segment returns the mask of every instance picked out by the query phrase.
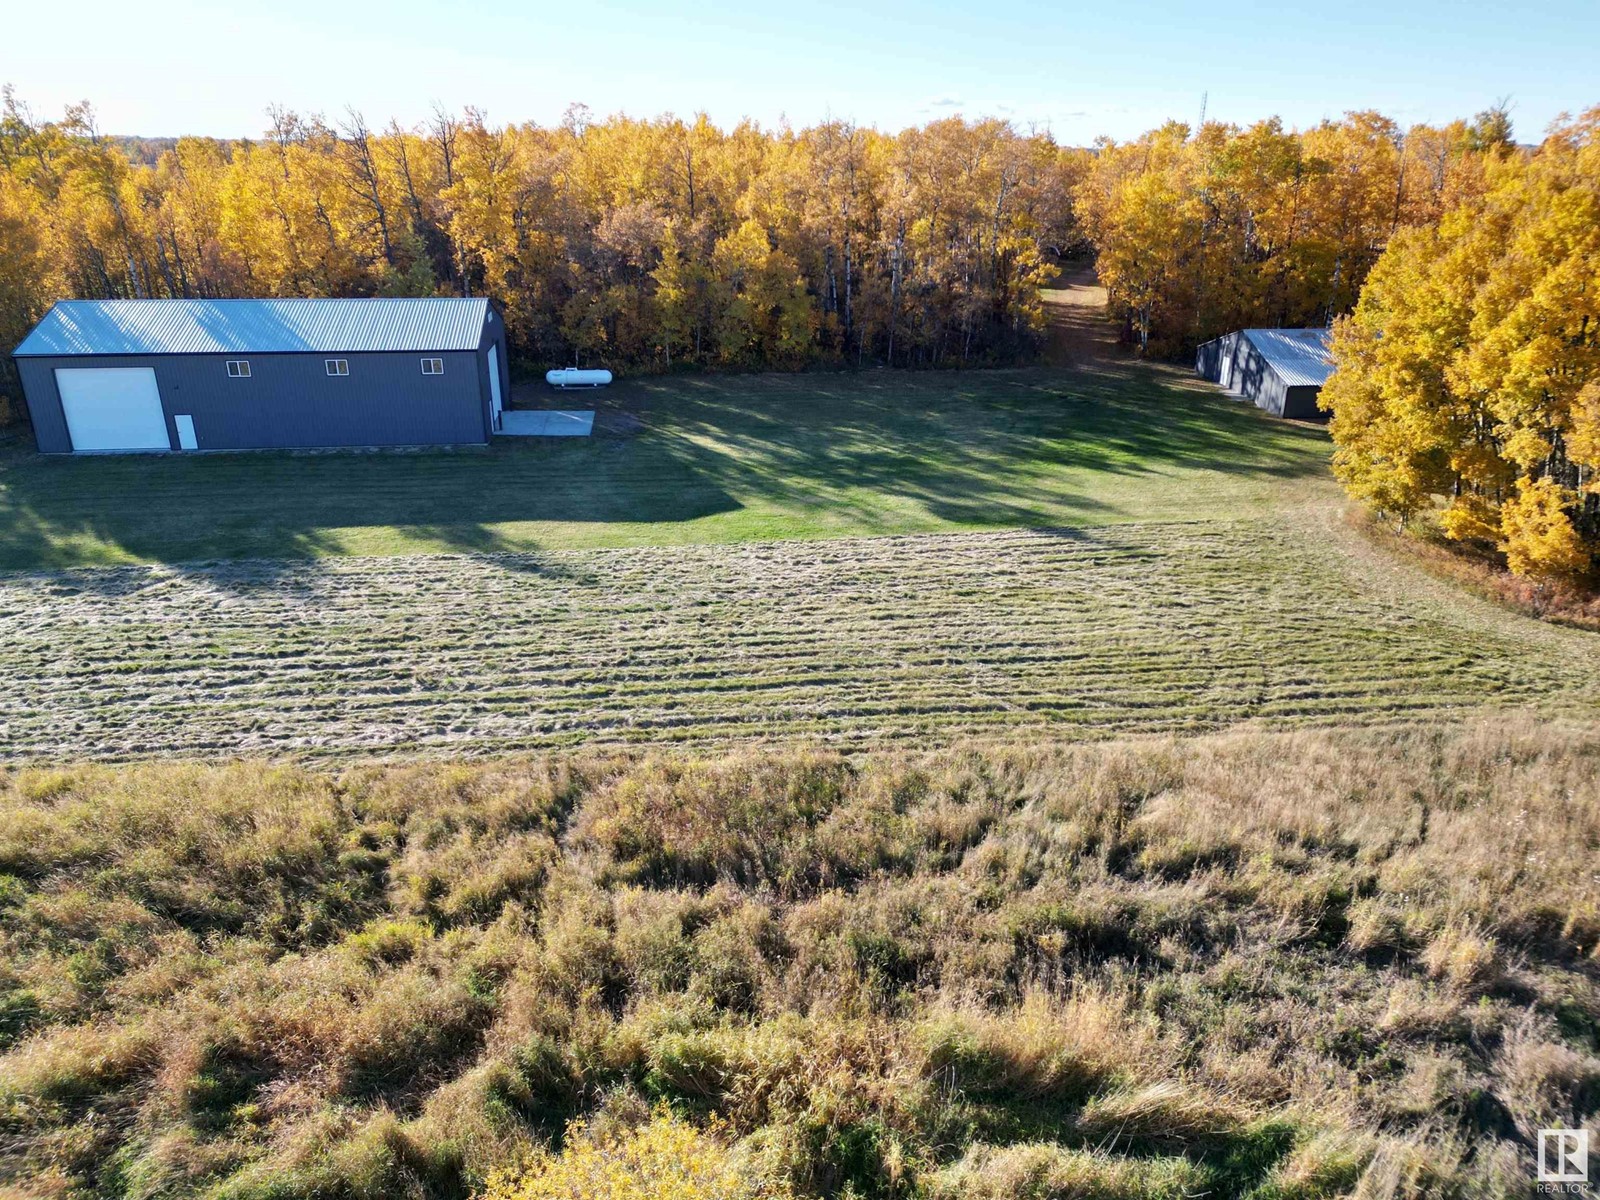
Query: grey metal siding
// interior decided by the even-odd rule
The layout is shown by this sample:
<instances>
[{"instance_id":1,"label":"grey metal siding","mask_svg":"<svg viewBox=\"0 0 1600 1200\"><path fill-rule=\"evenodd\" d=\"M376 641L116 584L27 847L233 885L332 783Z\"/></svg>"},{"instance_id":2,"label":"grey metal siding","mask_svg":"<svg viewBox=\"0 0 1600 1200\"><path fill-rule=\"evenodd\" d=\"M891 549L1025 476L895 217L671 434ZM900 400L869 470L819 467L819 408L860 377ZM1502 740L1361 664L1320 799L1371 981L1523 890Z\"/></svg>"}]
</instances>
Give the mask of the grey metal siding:
<instances>
[{"instance_id":1,"label":"grey metal siding","mask_svg":"<svg viewBox=\"0 0 1600 1200\"><path fill-rule=\"evenodd\" d=\"M177 446L174 415L192 415L199 450L482 444L487 441L485 385L479 356L469 351L386 353L85 356L17 359L41 452L67 452L71 448L53 372L57 369L142 366L154 368L172 445ZM225 363L231 358L246 358L252 366L249 379L229 378ZM349 376L329 377L324 367L326 357L345 357L349 362ZM446 371L441 377L421 375L422 357L443 357Z\"/></svg>"},{"instance_id":2,"label":"grey metal siding","mask_svg":"<svg viewBox=\"0 0 1600 1200\"><path fill-rule=\"evenodd\" d=\"M1310 420L1322 419L1327 416L1318 406L1318 397L1322 388L1315 385L1295 385L1287 388L1284 397L1282 416L1293 419Z\"/></svg>"},{"instance_id":3,"label":"grey metal siding","mask_svg":"<svg viewBox=\"0 0 1600 1200\"><path fill-rule=\"evenodd\" d=\"M477 369L484 425L486 429L490 428L492 402L488 374L490 367L489 347L498 347L498 372L500 376L500 392L503 408L510 408L509 357L507 351L504 323L496 313L493 320L485 322L477 358Z\"/></svg>"},{"instance_id":4,"label":"grey metal siding","mask_svg":"<svg viewBox=\"0 0 1600 1200\"><path fill-rule=\"evenodd\" d=\"M1276 415L1282 415L1284 382L1247 336L1233 335L1231 353L1220 353L1217 369L1217 381L1263 409Z\"/></svg>"},{"instance_id":5,"label":"grey metal siding","mask_svg":"<svg viewBox=\"0 0 1600 1200\"><path fill-rule=\"evenodd\" d=\"M25 401L38 449L44 453L62 453L71 451L70 437L54 380L53 367L59 363L69 365L62 360L49 360L33 358L18 358L14 360L22 383Z\"/></svg>"},{"instance_id":6,"label":"grey metal siding","mask_svg":"<svg viewBox=\"0 0 1600 1200\"><path fill-rule=\"evenodd\" d=\"M1215 338L1197 347L1196 370L1200 376L1225 388L1230 387L1234 362L1241 335L1234 333Z\"/></svg>"},{"instance_id":7,"label":"grey metal siding","mask_svg":"<svg viewBox=\"0 0 1600 1200\"><path fill-rule=\"evenodd\" d=\"M1286 383L1278 373L1269 366L1265 366L1253 386L1251 397L1259 408L1280 417L1285 415L1284 408L1287 389Z\"/></svg>"},{"instance_id":8,"label":"grey metal siding","mask_svg":"<svg viewBox=\"0 0 1600 1200\"><path fill-rule=\"evenodd\" d=\"M1242 396L1260 404L1262 388L1271 374L1270 368L1265 360L1248 340L1241 338L1232 359L1230 386Z\"/></svg>"}]
</instances>

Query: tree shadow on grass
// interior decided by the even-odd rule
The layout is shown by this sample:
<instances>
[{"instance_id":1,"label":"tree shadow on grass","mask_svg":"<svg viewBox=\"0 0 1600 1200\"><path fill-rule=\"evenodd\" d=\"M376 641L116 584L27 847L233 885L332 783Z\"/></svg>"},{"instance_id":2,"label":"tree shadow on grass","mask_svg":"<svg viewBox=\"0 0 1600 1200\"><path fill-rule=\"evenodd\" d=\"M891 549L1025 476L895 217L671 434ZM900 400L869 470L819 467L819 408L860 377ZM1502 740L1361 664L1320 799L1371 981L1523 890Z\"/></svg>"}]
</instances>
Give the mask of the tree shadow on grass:
<instances>
[{"instance_id":1,"label":"tree shadow on grass","mask_svg":"<svg viewBox=\"0 0 1600 1200\"><path fill-rule=\"evenodd\" d=\"M520 522L685 521L738 508L737 502L667 446L641 443L620 446L498 444L486 453L332 454L257 454L74 459L15 453L0 460L0 570L37 570L138 561L183 562L254 559L290 562L348 553L351 533L375 531L400 551L495 555L511 570L542 569L529 540L508 538L499 527Z\"/></svg>"},{"instance_id":2,"label":"tree shadow on grass","mask_svg":"<svg viewBox=\"0 0 1600 1200\"><path fill-rule=\"evenodd\" d=\"M868 492L917 502L939 519L967 525L1062 525L1066 519L1115 516L1111 505L1072 486L1091 473L1135 478L1179 470L1263 479L1313 478L1326 473L1327 439L1319 429L1278 421L1209 392L1176 386L1166 373L1137 365L1125 367L884 376L795 378L758 408L744 402L736 381L696 382L676 412L676 431L694 443L721 446L718 481L735 493L754 491L795 506L831 493Z\"/></svg>"},{"instance_id":3,"label":"tree shadow on grass","mask_svg":"<svg viewBox=\"0 0 1600 1200\"><path fill-rule=\"evenodd\" d=\"M943 1114L947 1127L940 1131L946 1144L969 1144L975 1141L998 1145L1025 1143L1054 1143L1087 1151L1096 1151L1122 1158L1154 1160L1180 1154L1203 1169L1218 1195L1241 1196L1262 1184L1295 1145L1299 1131L1287 1120L1267 1118L1234 1128L1219 1128L1206 1134L1174 1137L1152 1136L1149 1132L1121 1133L1108 1139L1098 1131L1086 1136L1078 1124L1083 1109L1076 1103L1054 1103L1046 1099L1029 1100L1006 1096L993 1096L977 1100L959 1099Z\"/></svg>"}]
</instances>

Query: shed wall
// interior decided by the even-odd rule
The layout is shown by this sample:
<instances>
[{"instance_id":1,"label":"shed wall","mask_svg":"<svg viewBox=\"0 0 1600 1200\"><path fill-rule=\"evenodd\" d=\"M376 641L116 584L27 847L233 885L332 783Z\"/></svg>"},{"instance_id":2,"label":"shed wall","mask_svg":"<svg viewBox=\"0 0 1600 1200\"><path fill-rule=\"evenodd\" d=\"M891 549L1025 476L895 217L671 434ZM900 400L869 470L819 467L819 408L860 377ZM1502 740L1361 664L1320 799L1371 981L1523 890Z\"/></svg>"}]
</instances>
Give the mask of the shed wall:
<instances>
[{"instance_id":1,"label":"shed wall","mask_svg":"<svg viewBox=\"0 0 1600 1200\"><path fill-rule=\"evenodd\" d=\"M1290 384L1271 364L1246 333L1241 331L1214 339L1200 345L1196 353L1196 370L1199 375L1251 401L1264 410L1278 416L1294 419L1319 419L1324 415L1316 404L1321 385Z\"/></svg>"},{"instance_id":2,"label":"shed wall","mask_svg":"<svg viewBox=\"0 0 1600 1200\"><path fill-rule=\"evenodd\" d=\"M1267 361L1247 338L1240 336L1234 357L1229 385L1246 398L1271 411L1272 387L1275 382L1280 385L1282 381L1271 368Z\"/></svg>"},{"instance_id":3,"label":"shed wall","mask_svg":"<svg viewBox=\"0 0 1600 1200\"><path fill-rule=\"evenodd\" d=\"M1239 333L1231 333L1203 343L1197 348L1196 361L1196 371L1200 376L1225 388L1231 386L1233 367L1241 337Z\"/></svg>"},{"instance_id":4,"label":"shed wall","mask_svg":"<svg viewBox=\"0 0 1600 1200\"><path fill-rule=\"evenodd\" d=\"M25 404L39 451L43 453L70 452L71 446L65 416L54 381L53 369L56 365L71 366L67 360L46 360L29 357L14 360L22 385Z\"/></svg>"},{"instance_id":5,"label":"shed wall","mask_svg":"<svg viewBox=\"0 0 1600 1200\"><path fill-rule=\"evenodd\" d=\"M172 447L178 446L174 415L192 415L199 450L481 444L487 441L487 380L481 352L414 352L343 354L350 364L348 377L328 377L322 354L140 355L17 359L40 452L70 452L71 445L54 378L55 368L150 367L155 371ZM228 378L225 364L231 358L246 358L252 367L249 379ZM443 376L422 376L420 361L425 356L445 359Z\"/></svg>"},{"instance_id":6,"label":"shed wall","mask_svg":"<svg viewBox=\"0 0 1600 1200\"><path fill-rule=\"evenodd\" d=\"M1265 366L1253 380L1250 396L1258 407L1276 416L1285 416L1286 395L1288 390L1284 380L1270 366Z\"/></svg>"},{"instance_id":7,"label":"shed wall","mask_svg":"<svg viewBox=\"0 0 1600 1200\"><path fill-rule=\"evenodd\" d=\"M1296 385L1285 388L1282 416L1293 419L1308 420L1322 419L1328 415L1318 407L1318 397L1322 387L1313 385Z\"/></svg>"},{"instance_id":8,"label":"shed wall","mask_svg":"<svg viewBox=\"0 0 1600 1200\"><path fill-rule=\"evenodd\" d=\"M488 352L491 345L498 348L497 360L500 377L500 391L503 407L509 407L510 393L509 358L504 323L490 306L491 319L485 323L479 349L476 368L479 382L480 404L484 429L491 430L491 395L488 375L490 358Z\"/></svg>"}]
</instances>

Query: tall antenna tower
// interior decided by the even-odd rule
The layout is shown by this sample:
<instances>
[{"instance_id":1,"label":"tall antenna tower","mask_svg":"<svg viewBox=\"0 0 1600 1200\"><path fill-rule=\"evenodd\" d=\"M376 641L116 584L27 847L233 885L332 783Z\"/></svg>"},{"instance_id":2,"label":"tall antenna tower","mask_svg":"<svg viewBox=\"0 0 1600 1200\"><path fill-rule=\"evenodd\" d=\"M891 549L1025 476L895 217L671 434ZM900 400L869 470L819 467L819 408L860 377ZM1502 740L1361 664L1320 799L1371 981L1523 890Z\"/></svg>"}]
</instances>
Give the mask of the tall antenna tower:
<instances>
[{"instance_id":1,"label":"tall antenna tower","mask_svg":"<svg viewBox=\"0 0 1600 1200\"><path fill-rule=\"evenodd\" d=\"M1205 124L1209 93L1208 90L1203 92L1197 128L1197 133L1202 130Z\"/></svg>"}]
</instances>

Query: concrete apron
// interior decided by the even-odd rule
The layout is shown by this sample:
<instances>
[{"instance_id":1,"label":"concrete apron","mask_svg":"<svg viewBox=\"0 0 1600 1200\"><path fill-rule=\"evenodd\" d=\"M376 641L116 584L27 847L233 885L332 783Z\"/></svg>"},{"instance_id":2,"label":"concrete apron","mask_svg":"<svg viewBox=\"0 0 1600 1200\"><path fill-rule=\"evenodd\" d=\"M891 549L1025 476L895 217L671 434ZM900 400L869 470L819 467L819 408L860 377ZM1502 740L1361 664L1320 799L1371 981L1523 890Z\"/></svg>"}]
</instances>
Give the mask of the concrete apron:
<instances>
[{"instance_id":1,"label":"concrete apron","mask_svg":"<svg viewBox=\"0 0 1600 1200\"><path fill-rule=\"evenodd\" d=\"M595 415L593 411L562 411L558 410L520 411L507 410L501 413L501 428L496 432L501 436L583 437L591 436Z\"/></svg>"}]
</instances>

